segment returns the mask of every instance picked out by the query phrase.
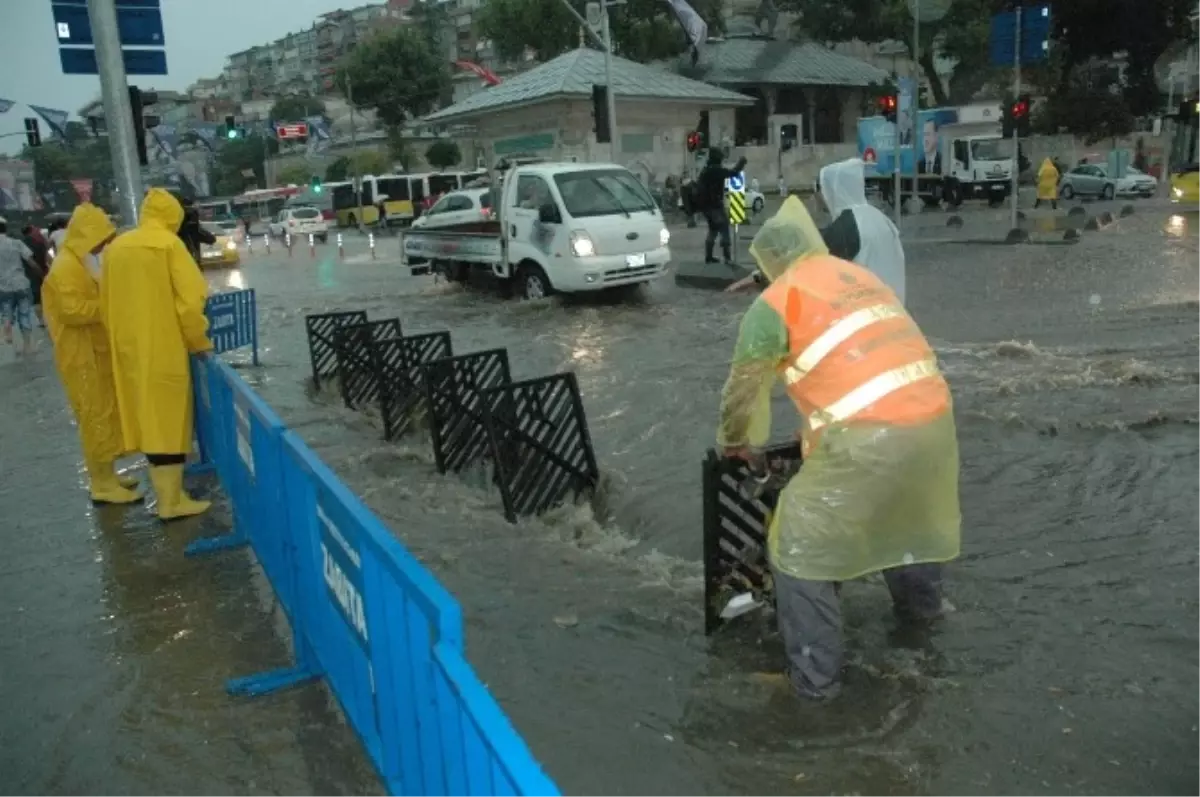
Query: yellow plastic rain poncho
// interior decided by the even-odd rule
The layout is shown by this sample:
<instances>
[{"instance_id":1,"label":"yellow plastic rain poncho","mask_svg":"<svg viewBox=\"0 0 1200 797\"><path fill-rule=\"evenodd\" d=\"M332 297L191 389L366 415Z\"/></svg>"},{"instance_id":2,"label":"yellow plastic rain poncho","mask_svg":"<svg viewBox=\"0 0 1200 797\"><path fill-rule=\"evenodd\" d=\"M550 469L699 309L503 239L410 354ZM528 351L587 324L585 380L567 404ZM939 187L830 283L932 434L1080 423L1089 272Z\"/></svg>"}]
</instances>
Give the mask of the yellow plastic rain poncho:
<instances>
[{"instance_id":1,"label":"yellow plastic rain poncho","mask_svg":"<svg viewBox=\"0 0 1200 797\"><path fill-rule=\"evenodd\" d=\"M841 581L899 565L952 560L959 552L958 449L948 393L943 395L945 410L932 420L911 424L855 421L854 417L825 426L819 436L805 441L812 447L800 472L783 488L769 528L768 545L772 566L795 578L818 581ZM757 298L742 320L729 378L723 390L717 441L725 450L763 446L770 431L770 393L777 374L800 352L791 351L789 325L764 294ZM749 249L763 274L773 282L792 269L827 269L830 259L819 233L801 202L793 196L760 230ZM786 316L797 319L832 298L806 286L799 272L786 300ZM860 267L835 260L878 296L890 297L891 321L899 325L908 316L888 288ZM834 346L816 368L835 368L858 358L852 337L841 348ZM914 324L902 344L932 355ZM887 336L874 340L881 348L895 345ZM793 389L801 388L806 377L800 377ZM830 328L842 318L830 318Z\"/></svg>"},{"instance_id":2,"label":"yellow plastic rain poncho","mask_svg":"<svg viewBox=\"0 0 1200 797\"><path fill-rule=\"evenodd\" d=\"M54 349L56 365L69 402L76 418L86 465L90 477L92 498L97 502L126 503L138 500L139 495L121 486L112 464L125 451L118 412L108 341L101 317L99 284L89 265L91 258L116 232L106 213L93 204L83 203L76 208L67 225L65 237L42 288L44 318Z\"/></svg>"},{"instance_id":3,"label":"yellow plastic rain poncho","mask_svg":"<svg viewBox=\"0 0 1200 797\"><path fill-rule=\"evenodd\" d=\"M1037 176L1037 198L1041 200L1057 200L1057 189L1060 176L1058 171L1050 158L1045 158L1039 169Z\"/></svg>"},{"instance_id":4,"label":"yellow plastic rain poncho","mask_svg":"<svg viewBox=\"0 0 1200 797\"><path fill-rule=\"evenodd\" d=\"M185 214L181 205L169 192L156 188L149 190L141 207L139 227L118 237L105 251L103 261L102 304L111 346L124 447L149 454L186 454L191 451L193 434L192 390L188 354L212 350L207 334L208 322L204 312L208 286L177 232Z\"/></svg>"}]
</instances>

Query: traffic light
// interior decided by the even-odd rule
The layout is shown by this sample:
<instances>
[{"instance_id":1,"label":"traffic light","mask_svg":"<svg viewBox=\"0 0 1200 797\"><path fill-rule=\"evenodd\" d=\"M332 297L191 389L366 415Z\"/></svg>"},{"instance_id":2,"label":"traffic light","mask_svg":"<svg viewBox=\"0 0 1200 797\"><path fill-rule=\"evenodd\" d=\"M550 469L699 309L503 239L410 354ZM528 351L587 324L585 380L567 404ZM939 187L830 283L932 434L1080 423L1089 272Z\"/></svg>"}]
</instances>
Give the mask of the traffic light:
<instances>
[{"instance_id":1,"label":"traffic light","mask_svg":"<svg viewBox=\"0 0 1200 797\"><path fill-rule=\"evenodd\" d=\"M608 101L607 86L593 85L592 98L594 125L594 132L597 143L610 143L608 113Z\"/></svg>"},{"instance_id":2,"label":"traffic light","mask_svg":"<svg viewBox=\"0 0 1200 797\"><path fill-rule=\"evenodd\" d=\"M310 177L309 188L312 193L320 194L323 190L322 179L317 175L313 175Z\"/></svg>"},{"instance_id":3,"label":"traffic light","mask_svg":"<svg viewBox=\"0 0 1200 797\"><path fill-rule=\"evenodd\" d=\"M155 128L159 123L159 117L152 115L148 115L144 113L146 107L151 106L157 103L157 93L153 91L144 91L136 86L129 86L128 88L135 143L137 150L140 165L148 165L148 156L145 138L146 130Z\"/></svg>"},{"instance_id":4,"label":"traffic light","mask_svg":"<svg viewBox=\"0 0 1200 797\"><path fill-rule=\"evenodd\" d=\"M1004 107L1002 115L1002 135L1006 138L1011 137L1015 131L1019 137L1028 137L1031 132L1031 121L1030 117L1031 105L1031 95L1023 94Z\"/></svg>"},{"instance_id":5,"label":"traffic light","mask_svg":"<svg viewBox=\"0 0 1200 797\"><path fill-rule=\"evenodd\" d=\"M695 130L687 133L686 142L687 150L693 153L704 148L704 137L700 132Z\"/></svg>"},{"instance_id":6,"label":"traffic light","mask_svg":"<svg viewBox=\"0 0 1200 797\"><path fill-rule=\"evenodd\" d=\"M228 140L236 139L239 135L239 131L236 125L236 119L234 115L225 115L225 134Z\"/></svg>"},{"instance_id":7,"label":"traffic light","mask_svg":"<svg viewBox=\"0 0 1200 797\"><path fill-rule=\"evenodd\" d=\"M897 114L897 99L895 95L885 95L877 98L878 113L887 121L895 123Z\"/></svg>"},{"instance_id":8,"label":"traffic light","mask_svg":"<svg viewBox=\"0 0 1200 797\"><path fill-rule=\"evenodd\" d=\"M39 123L36 118L30 117L24 119L24 123L28 146L32 148L41 146L41 141Z\"/></svg>"}]
</instances>

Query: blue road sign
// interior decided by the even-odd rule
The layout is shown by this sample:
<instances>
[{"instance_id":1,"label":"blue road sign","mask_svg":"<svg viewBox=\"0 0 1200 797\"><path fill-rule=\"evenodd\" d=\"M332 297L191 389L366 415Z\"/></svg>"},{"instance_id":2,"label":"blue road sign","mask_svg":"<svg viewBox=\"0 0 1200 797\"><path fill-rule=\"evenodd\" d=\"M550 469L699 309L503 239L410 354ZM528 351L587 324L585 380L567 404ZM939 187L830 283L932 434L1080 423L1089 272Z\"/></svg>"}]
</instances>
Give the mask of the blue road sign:
<instances>
[{"instance_id":1,"label":"blue road sign","mask_svg":"<svg viewBox=\"0 0 1200 797\"><path fill-rule=\"evenodd\" d=\"M1051 28L1051 14L1049 5L1039 5L998 14L992 17L989 40L989 59L993 66L1012 66L1015 60L1016 38L1016 14L1021 12L1020 62L1024 64L1041 63L1048 59Z\"/></svg>"},{"instance_id":2,"label":"blue road sign","mask_svg":"<svg viewBox=\"0 0 1200 797\"><path fill-rule=\"evenodd\" d=\"M122 49L122 53L126 75L168 75L165 50L136 49ZM64 48L59 48L63 74L90 75L98 75L98 67L94 48Z\"/></svg>"},{"instance_id":3,"label":"blue road sign","mask_svg":"<svg viewBox=\"0 0 1200 797\"><path fill-rule=\"evenodd\" d=\"M161 0L115 0L116 6L144 8L160 8ZM57 4L80 6L86 7L88 0L54 0Z\"/></svg>"},{"instance_id":4,"label":"blue road sign","mask_svg":"<svg viewBox=\"0 0 1200 797\"><path fill-rule=\"evenodd\" d=\"M745 188L745 182L744 171L728 178L726 182L727 186L730 191L743 192Z\"/></svg>"},{"instance_id":5,"label":"blue road sign","mask_svg":"<svg viewBox=\"0 0 1200 797\"><path fill-rule=\"evenodd\" d=\"M160 9L150 8L117 6L116 11L121 45L159 47L164 46L164 32ZM73 5L56 2L52 5L57 36L60 46L91 45L93 41L90 20L86 6Z\"/></svg>"}]
</instances>

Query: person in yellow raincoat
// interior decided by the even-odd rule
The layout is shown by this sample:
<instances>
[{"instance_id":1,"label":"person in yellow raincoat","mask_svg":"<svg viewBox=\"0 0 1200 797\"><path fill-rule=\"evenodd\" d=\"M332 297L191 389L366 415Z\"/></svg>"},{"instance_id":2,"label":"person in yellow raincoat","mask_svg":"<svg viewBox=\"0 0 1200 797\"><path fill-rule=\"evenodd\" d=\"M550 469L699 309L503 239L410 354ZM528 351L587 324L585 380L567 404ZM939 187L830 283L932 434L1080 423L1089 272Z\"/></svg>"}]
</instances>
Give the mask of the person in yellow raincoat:
<instances>
[{"instance_id":1,"label":"person in yellow raincoat","mask_svg":"<svg viewBox=\"0 0 1200 797\"><path fill-rule=\"evenodd\" d=\"M831 256L802 203L792 196L754 238L750 252L769 284L748 310L741 323L730 374L723 390L717 441L724 455L754 462L770 431L770 390L778 377L803 420L800 438L805 464L781 491L768 528L768 554L773 573L778 623L786 650L791 684L800 695L818 700L838 694L843 657L842 624L837 591L840 582L881 570L889 587L898 618L927 621L941 615L941 563L956 558L960 551L959 461L951 398L930 346L893 291L867 269Z\"/></svg>"},{"instance_id":2,"label":"person in yellow raincoat","mask_svg":"<svg viewBox=\"0 0 1200 797\"><path fill-rule=\"evenodd\" d=\"M65 239L42 286L42 298L45 323L54 348L56 365L68 399L77 421L93 503L125 504L141 500L141 495L128 488L136 485L136 480L122 481L114 471L114 462L125 451L118 412L108 340L101 318L98 255L116 235L115 228L103 210L90 203L83 203L74 210L66 229Z\"/></svg>"},{"instance_id":3,"label":"person in yellow raincoat","mask_svg":"<svg viewBox=\"0 0 1200 797\"><path fill-rule=\"evenodd\" d=\"M1038 208L1043 201L1049 201L1053 209L1057 210L1058 185L1060 176L1051 159L1046 157L1040 167L1037 176L1037 197L1034 208Z\"/></svg>"},{"instance_id":4,"label":"person in yellow raincoat","mask_svg":"<svg viewBox=\"0 0 1200 797\"><path fill-rule=\"evenodd\" d=\"M194 500L183 491L183 467L193 440L193 403L189 354L206 355L213 347L207 336L208 322L204 313L207 285L178 233L185 214L181 205L168 191L152 187L144 197L138 228L120 235L104 252L101 291L103 312L111 349L121 428L126 449L144 452L149 461L151 482L157 496L157 514L163 520L199 514L207 509L210 502Z\"/></svg>"}]
</instances>

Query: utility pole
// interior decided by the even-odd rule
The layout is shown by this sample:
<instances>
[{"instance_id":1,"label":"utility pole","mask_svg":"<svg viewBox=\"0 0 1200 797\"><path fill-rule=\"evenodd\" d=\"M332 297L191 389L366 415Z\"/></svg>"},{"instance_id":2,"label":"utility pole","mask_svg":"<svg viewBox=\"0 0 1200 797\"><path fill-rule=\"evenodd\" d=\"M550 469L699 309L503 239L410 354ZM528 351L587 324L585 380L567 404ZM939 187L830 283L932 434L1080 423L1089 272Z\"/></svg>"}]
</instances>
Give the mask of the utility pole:
<instances>
[{"instance_id":1,"label":"utility pole","mask_svg":"<svg viewBox=\"0 0 1200 797\"><path fill-rule=\"evenodd\" d=\"M96 58L108 133L108 139L116 184L120 194L120 205L123 222L129 226L136 226L143 191L132 114L118 29L116 12L113 0L86 0L94 41Z\"/></svg>"},{"instance_id":2,"label":"utility pole","mask_svg":"<svg viewBox=\"0 0 1200 797\"><path fill-rule=\"evenodd\" d=\"M354 115L354 106L352 96L352 87L350 75L345 74L345 87L347 100L349 107L351 130L351 165L357 202L357 220L360 231L364 225L362 196L362 180L359 172L356 127Z\"/></svg>"},{"instance_id":3,"label":"utility pole","mask_svg":"<svg viewBox=\"0 0 1200 797\"><path fill-rule=\"evenodd\" d=\"M612 76L612 43L611 30L608 6L616 3L609 0L600 0L602 31L604 41L605 61L605 71L607 106L608 128L611 152L611 159L614 164L618 161L619 145L617 135L617 125L615 111L615 89Z\"/></svg>"},{"instance_id":4,"label":"utility pole","mask_svg":"<svg viewBox=\"0 0 1200 797\"><path fill-rule=\"evenodd\" d=\"M1011 208L1010 229L1016 229L1018 225L1018 185L1020 160L1019 155L1019 125L1013 119L1012 144L1011 193ZM1020 63L1022 16L1022 7L1019 1L1015 9L1014 80L1013 103L1017 102L1021 92L1021 74Z\"/></svg>"},{"instance_id":5,"label":"utility pole","mask_svg":"<svg viewBox=\"0 0 1200 797\"><path fill-rule=\"evenodd\" d=\"M914 0L915 5L913 14L914 28L913 39L912 94L910 100L910 112L912 116L913 133L911 141L913 156L912 199L915 204L919 198L918 144L921 134L920 111L920 66L919 62L921 49L920 44L920 12L921 0ZM932 164L927 164L928 169Z\"/></svg>"}]
</instances>

